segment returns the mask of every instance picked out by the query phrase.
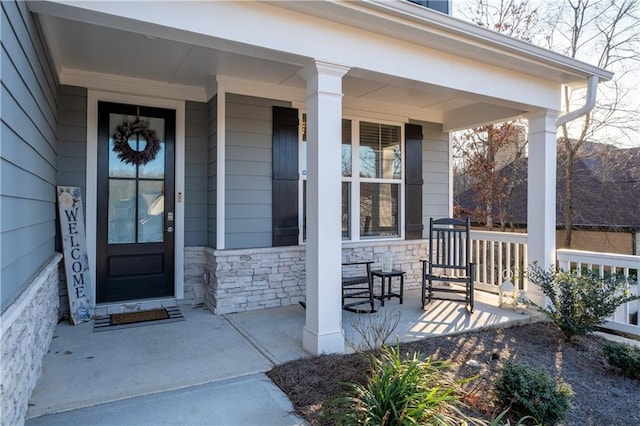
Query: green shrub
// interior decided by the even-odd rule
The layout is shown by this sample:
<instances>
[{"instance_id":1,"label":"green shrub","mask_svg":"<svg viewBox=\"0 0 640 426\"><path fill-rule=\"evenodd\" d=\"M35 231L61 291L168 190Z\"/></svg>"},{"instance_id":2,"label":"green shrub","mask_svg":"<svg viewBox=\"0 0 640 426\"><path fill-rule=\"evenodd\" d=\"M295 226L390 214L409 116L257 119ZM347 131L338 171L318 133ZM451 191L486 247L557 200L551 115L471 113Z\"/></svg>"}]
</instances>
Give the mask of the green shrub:
<instances>
[{"instance_id":1,"label":"green shrub","mask_svg":"<svg viewBox=\"0 0 640 426\"><path fill-rule=\"evenodd\" d=\"M522 364L506 362L495 384L495 392L498 403L504 408L509 408L512 414L518 416L532 416L538 424L548 425L554 425L561 421L571 407L573 392L570 386L561 380L556 381L545 370Z\"/></svg>"},{"instance_id":2,"label":"green shrub","mask_svg":"<svg viewBox=\"0 0 640 426\"><path fill-rule=\"evenodd\" d=\"M640 379L640 348L622 343L607 342L604 346L603 349L604 354L608 361L611 365L620 369L622 373L631 378Z\"/></svg>"},{"instance_id":3,"label":"green shrub","mask_svg":"<svg viewBox=\"0 0 640 426\"><path fill-rule=\"evenodd\" d=\"M538 285L548 299L550 303L546 308L533 304L537 310L543 313L561 329L568 341L575 335L583 335L593 331L609 317L614 313L617 307L632 300L640 299L640 296L633 295L629 292L625 278L619 274L607 274L603 277L596 271L589 270L580 272L574 271L567 272L560 270L554 270L546 271L534 264L527 273L529 280Z\"/></svg>"},{"instance_id":4,"label":"green shrub","mask_svg":"<svg viewBox=\"0 0 640 426\"><path fill-rule=\"evenodd\" d=\"M337 425L407 425L428 424L443 425L464 423L466 416L460 411L461 403L458 395L462 382L450 379L445 371L448 367L447 363L427 359L421 361L419 353L415 353L402 360L399 347L395 348L385 347L378 352L376 357L372 358L372 368L371 375L365 384L348 383L346 395L336 400L332 406L338 408L332 412L338 413Z\"/></svg>"}]
</instances>

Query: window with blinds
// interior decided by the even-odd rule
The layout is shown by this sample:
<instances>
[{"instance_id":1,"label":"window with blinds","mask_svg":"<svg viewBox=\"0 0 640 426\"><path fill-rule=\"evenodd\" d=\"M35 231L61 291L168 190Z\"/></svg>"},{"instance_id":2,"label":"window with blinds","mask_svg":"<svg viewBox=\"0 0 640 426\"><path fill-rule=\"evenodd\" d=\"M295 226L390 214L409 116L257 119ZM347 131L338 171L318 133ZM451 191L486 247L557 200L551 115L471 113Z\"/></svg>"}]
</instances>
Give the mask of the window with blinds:
<instances>
[{"instance_id":1,"label":"window with blinds","mask_svg":"<svg viewBox=\"0 0 640 426\"><path fill-rule=\"evenodd\" d=\"M342 152L341 163L342 185L341 191L342 211L342 239L347 240L355 240L371 238L397 237L401 235L400 224L402 184L403 175L402 137L401 126L348 119L342 119ZM301 167L302 215L303 241L306 241L306 187L307 167L306 114L302 114L301 132Z\"/></svg>"},{"instance_id":2,"label":"window with blinds","mask_svg":"<svg viewBox=\"0 0 640 426\"><path fill-rule=\"evenodd\" d=\"M361 121L359 125L360 205L360 238L400 236L399 209L401 180L402 176L401 130L399 126Z\"/></svg>"}]
</instances>

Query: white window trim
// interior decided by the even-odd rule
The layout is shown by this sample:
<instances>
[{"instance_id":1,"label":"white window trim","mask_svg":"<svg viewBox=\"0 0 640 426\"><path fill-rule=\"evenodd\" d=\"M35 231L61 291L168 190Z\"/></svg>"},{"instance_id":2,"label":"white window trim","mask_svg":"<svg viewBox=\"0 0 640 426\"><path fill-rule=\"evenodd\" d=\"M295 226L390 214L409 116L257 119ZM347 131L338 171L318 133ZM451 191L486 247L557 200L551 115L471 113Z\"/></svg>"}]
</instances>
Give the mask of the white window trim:
<instances>
[{"instance_id":1,"label":"white window trim","mask_svg":"<svg viewBox=\"0 0 640 426\"><path fill-rule=\"evenodd\" d=\"M404 159L405 151L405 123L400 121L384 120L377 118L347 114L342 116L342 119L351 120L352 176L342 176L341 182L350 182L350 207L349 211L350 225L350 235L348 239L343 239L342 243L350 243L364 241L368 242L405 240L405 163ZM401 163L401 175L400 179L364 178L360 177L360 163L359 158L360 138L359 125L361 121L400 127ZM379 237L361 237L360 232L360 183L387 183L400 185L398 213L399 219L399 236ZM303 115L307 113L306 109L299 108L299 168L300 172L299 183L299 201L298 205L299 217L299 245L305 245L306 243L303 238L304 215L303 202L303 183L308 177L302 173L304 163L302 155L303 137L302 127Z\"/></svg>"}]
</instances>

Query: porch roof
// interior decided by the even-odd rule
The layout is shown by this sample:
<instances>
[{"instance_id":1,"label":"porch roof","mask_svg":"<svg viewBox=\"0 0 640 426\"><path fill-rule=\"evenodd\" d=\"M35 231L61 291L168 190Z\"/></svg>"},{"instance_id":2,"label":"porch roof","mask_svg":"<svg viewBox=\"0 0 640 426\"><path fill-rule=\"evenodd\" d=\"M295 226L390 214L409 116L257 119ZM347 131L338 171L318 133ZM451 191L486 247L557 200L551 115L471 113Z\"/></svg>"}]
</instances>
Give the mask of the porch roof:
<instances>
[{"instance_id":1,"label":"porch roof","mask_svg":"<svg viewBox=\"0 0 640 426\"><path fill-rule=\"evenodd\" d=\"M504 68L528 74L532 76L548 78L575 88L584 87L589 76L598 76L600 80L607 81L612 78L613 73L558 53L506 35L404 0L370 0L361 2L278 2L281 6L335 21L364 28L402 40L410 41L434 49L444 49L448 52L463 57L487 63L498 63Z\"/></svg>"},{"instance_id":2,"label":"porch roof","mask_svg":"<svg viewBox=\"0 0 640 426\"><path fill-rule=\"evenodd\" d=\"M117 82L119 90L134 88L141 94L157 95L161 87L163 97L201 101L206 101L214 94L219 81L227 81L227 90L264 97L280 95L301 104L305 103L305 81L298 73L312 58L352 67L343 80L344 107L355 111L365 109L391 112L404 120L412 118L441 123L448 130L516 117L541 108L560 109L559 84L581 86L592 74L605 81L613 76L609 72L403 0L391 1L372 0L357 2L228 2L152 3L86 2L47 1L30 3L31 10L39 16L61 83L109 91Z\"/></svg>"}]
</instances>

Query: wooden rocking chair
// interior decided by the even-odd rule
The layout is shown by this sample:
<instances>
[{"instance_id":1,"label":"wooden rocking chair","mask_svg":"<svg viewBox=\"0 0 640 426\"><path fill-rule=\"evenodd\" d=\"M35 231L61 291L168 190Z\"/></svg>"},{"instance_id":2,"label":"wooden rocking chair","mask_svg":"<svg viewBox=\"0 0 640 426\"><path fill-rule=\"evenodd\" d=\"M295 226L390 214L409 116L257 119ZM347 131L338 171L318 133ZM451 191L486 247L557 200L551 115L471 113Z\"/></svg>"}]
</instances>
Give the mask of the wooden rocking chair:
<instances>
[{"instance_id":1,"label":"wooden rocking chair","mask_svg":"<svg viewBox=\"0 0 640 426\"><path fill-rule=\"evenodd\" d=\"M474 302L474 292L475 264L471 262L470 219L465 220L452 218L435 219L431 218L429 228L429 260L422 260L423 267L422 286L422 304L423 308L433 300L444 300L464 302L469 312L473 314ZM438 282L441 284L436 286L433 282Z\"/></svg>"},{"instance_id":2,"label":"wooden rocking chair","mask_svg":"<svg viewBox=\"0 0 640 426\"><path fill-rule=\"evenodd\" d=\"M371 313L375 312L374 304L373 283L371 273L371 260L364 262L348 262L342 264L342 303L343 309L353 312L360 313ZM369 305L369 309L362 309L358 307L362 305Z\"/></svg>"}]
</instances>

